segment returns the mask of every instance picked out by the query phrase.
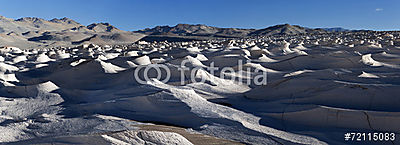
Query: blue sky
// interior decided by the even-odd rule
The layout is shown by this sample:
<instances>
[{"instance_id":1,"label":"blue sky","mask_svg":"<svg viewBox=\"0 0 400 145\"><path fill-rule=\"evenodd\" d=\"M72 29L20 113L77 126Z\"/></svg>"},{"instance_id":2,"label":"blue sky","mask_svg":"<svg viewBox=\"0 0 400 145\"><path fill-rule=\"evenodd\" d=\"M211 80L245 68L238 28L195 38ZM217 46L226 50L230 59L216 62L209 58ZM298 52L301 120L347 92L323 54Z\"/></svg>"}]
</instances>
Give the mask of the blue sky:
<instances>
[{"instance_id":1,"label":"blue sky","mask_svg":"<svg viewBox=\"0 0 400 145\"><path fill-rule=\"evenodd\" d=\"M82 24L87 25L94 22L108 22L117 27L124 30L135 30L142 29L159 25L175 25L179 23L199 24L203 24L220 27L255 28L264 28L273 25L286 23L299 25L312 28L321 27L341 27L351 29L395 30L400 30L400 0L275 0L273 1L267 0L165 0L0 0L0 15L11 18L30 17L40 17L46 19L68 17Z\"/></svg>"}]
</instances>

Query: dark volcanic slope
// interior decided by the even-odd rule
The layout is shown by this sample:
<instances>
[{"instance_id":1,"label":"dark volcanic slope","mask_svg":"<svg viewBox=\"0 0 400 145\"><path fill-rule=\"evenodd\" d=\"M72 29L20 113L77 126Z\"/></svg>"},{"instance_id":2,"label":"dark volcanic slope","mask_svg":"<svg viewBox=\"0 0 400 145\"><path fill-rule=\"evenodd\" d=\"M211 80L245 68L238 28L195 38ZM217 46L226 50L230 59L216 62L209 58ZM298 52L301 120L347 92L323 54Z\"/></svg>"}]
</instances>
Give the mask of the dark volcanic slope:
<instances>
[{"instance_id":1,"label":"dark volcanic slope","mask_svg":"<svg viewBox=\"0 0 400 145\"><path fill-rule=\"evenodd\" d=\"M214 38L237 38L253 36L258 36L281 35L291 35L311 33L325 33L329 32L322 29L314 29L306 28L299 26L286 24L273 26L262 29L249 29L227 28L221 28L203 25L201 24L194 25L186 24L179 24L173 27L167 26L159 26L152 28L148 28L143 30L135 31L135 32L144 34L149 35L142 39L144 40L153 41L161 40L159 41L169 40L173 40L175 39L181 41L186 39L191 41L198 39L200 40Z\"/></svg>"},{"instance_id":2,"label":"dark volcanic slope","mask_svg":"<svg viewBox=\"0 0 400 145\"><path fill-rule=\"evenodd\" d=\"M150 35L159 35L180 36L201 36L220 37L242 37L246 36L251 32L255 30L253 29L248 29L226 28L221 28L203 25L201 24L194 25L186 24L179 24L177 25L172 27L168 26L159 26L149 29L149 28L142 30L136 31L136 32L145 34Z\"/></svg>"},{"instance_id":3,"label":"dark volcanic slope","mask_svg":"<svg viewBox=\"0 0 400 145\"><path fill-rule=\"evenodd\" d=\"M282 25L277 25L262 29L256 30L249 34L249 36L261 36L278 35L276 34L285 35L294 35L298 34L315 33L325 33L327 32L321 29L312 29L299 26L295 25L284 24Z\"/></svg>"}]
</instances>

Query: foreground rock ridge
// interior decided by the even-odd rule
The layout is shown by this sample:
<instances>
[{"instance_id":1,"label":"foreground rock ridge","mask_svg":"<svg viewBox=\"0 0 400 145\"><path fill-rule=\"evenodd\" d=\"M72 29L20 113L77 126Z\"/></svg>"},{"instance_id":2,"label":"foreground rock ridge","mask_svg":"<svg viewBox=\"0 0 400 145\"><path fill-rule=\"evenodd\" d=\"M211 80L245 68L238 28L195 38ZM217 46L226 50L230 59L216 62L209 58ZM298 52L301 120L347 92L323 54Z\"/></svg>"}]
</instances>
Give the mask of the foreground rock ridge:
<instances>
[{"instance_id":1,"label":"foreground rock ridge","mask_svg":"<svg viewBox=\"0 0 400 145\"><path fill-rule=\"evenodd\" d=\"M14 20L1 17L1 25L5 20L19 25L31 23L39 25L27 33L23 30L10 32L5 31L19 28L1 28L8 34L0 39L22 35L31 35L26 42L42 45L57 40L57 42L75 42L64 46L57 44L31 49L18 48L18 42L9 42L15 46L0 47L0 142L7 144L186 144L342 144L352 143L343 139L345 132L389 132L398 135L400 131L400 99L397 94L400 88L400 32L351 31L328 33L310 32L297 26L282 25L248 32L246 37L214 37L197 41L193 40L184 42L158 41L144 41L145 36L160 36L166 34L145 34L122 31L107 23L101 23L84 26L68 18L54 19L49 21L37 18L25 18ZM178 28L156 28L161 31L168 29L168 36L178 38L191 34L200 34L200 29L211 33L212 28L202 25L191 26L182 24ZM269 34L283 26L296 27L289 31L295 33L305 30L305 34ZM65 25L66 31L49 31L59 24ZM267 78L267 84L257 84L260 75ZM381 144L400 144L400 140L382 141ZM134 41L128 38L141 35ZM211 72L212 66L220 69ZM156 67L164 67L157 73ZM43 26L49 29L42 33ZM373 141L362 144L377 144ZM86 35L81 39L76 39L80 35ZM224 30L212 30L216 33ZM242 33L246 30L236 29ZM230 71L223 70L230 67Z\"/></svg>"}]
</instances>

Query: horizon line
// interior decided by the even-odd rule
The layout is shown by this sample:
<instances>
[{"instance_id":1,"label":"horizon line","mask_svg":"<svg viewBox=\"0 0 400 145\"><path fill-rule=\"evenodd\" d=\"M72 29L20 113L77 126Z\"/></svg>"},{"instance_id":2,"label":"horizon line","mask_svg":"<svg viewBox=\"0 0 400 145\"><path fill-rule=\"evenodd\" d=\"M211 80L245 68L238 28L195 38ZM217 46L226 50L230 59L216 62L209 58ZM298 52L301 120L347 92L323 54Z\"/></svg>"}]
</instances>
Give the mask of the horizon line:
<instances>
[{"instance_id":1,"label":"horizon line","mask_svg":"<svg viewBox=\"0 0 400 145\"><path fill-rule=\"evenodd\" d=\"M326 27L318 26L320 27L310 27L299 24L292 24L284 22L282 23L276 23L268 26L260 27L239 27L241 26L233 27L220 26L214 25L210 25L203 23L189 23L191 22L186 23L182 22L178 22L174 24L166 24L152 25L152 26L140 29L141 28L129 30L123 29L122 29L116 25L110 22L105 21L101 22L91 22L87 24L83 24L80 22L74 19L67 16L58 17L54 17L50 19L40 18L42 17L31 16L27 16L15 18L10 18L0 14L0 16L11 19L16 20L24 18L37 18L42 19L47 21L51 21L53 19L60 19L67 18L72 20L82 25L87 26L92 24L107 23L121 30L126 31L132 31L130 32L154 28L158 26L167 26L172 27L176 26L180 24L199 25L203 25L212 27L221 28L228 28L247 29L262 29L274 26L288 24L294 26L298 26L306 28L315 29L324 29L335 28L339 28L351 31L400 31L400 29L379 29L357 28L348 28L340 26Z\"/></svg>"}]
</instances>

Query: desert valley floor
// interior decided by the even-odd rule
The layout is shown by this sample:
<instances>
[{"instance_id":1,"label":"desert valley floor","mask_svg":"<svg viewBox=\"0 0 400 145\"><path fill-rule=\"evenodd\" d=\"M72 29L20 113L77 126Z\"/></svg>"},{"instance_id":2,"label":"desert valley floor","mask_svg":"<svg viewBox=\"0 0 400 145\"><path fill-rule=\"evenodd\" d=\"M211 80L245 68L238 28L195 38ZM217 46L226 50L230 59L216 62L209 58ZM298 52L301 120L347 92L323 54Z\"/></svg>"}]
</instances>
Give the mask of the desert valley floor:
<instances>
[{"instance_id":1,"label":"desert valley floor","mask_svg":"<svg viewBox=\"0 0 400 145\"><path fill-rule=\"evenodd\" d=\"M287 36L261 37L241 39L180 42L146 42L142 41L128 45L81 45L74 47L61 47L37 49L21 49L14 47L1 48L0 65L0 113L0 142L14 144L35 143L44 144L48 143L143 144L205 144L214 142L218 144L336 144L347 143L342 139L345 132L392 132L399 133L400 109L399 87L400 83L400 48L395 40L399 37L399 33L379 32L351 32L345 33ZM162 65L170 70L170 79L165 82L152 79L140 84L134 76L135 70L148 65ZM252 79L259 74L255 69L267 72L267 85L243 84L240 80ZM211 74L207 69L212 64L219 68L231 67L234 71ZM184 83L180 85L182 68L184 68ZM379 142L385 144L399 144L398 139L394 142ZM158 72L151 70L146 73L154 76ZM237 61L242 59L243 67L238 67ZM138 77L143 78L144 72L140 69ZM165 71L161 71L162 78L166 77ZM205 79L203 84L196 79ZM185 66L180 65L182 61L186 61ZM228 77L223 79L220 75ZM362 142L366 144L375 142Z\"/></svg>"},{"instance_id":2,"label":"desert valley floor","mask_svg":"<svg viewBox=\"0 0 400 145\"><path fill-rule=\"evenodd\" d=\"M67 18L47 20L36 18L11 19L0 16L0 143L9 144L187 144L388 144L400 144L400 67L400 31L344 31L334 32L323 29L314 29L286 24L273 26L263 29L220 28L203 25L179 24L173 27L163 26L131 32L118 29L108 23L95 23L85 26ZM343 134L352 132L377 133L393 133L398 138L378 141L346 141Z\"/></svg>"}]
</instances>

